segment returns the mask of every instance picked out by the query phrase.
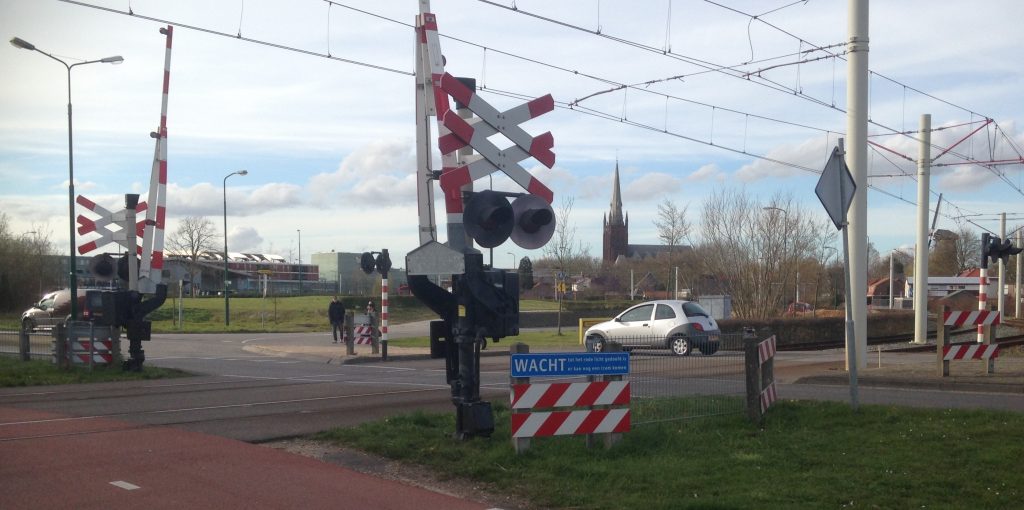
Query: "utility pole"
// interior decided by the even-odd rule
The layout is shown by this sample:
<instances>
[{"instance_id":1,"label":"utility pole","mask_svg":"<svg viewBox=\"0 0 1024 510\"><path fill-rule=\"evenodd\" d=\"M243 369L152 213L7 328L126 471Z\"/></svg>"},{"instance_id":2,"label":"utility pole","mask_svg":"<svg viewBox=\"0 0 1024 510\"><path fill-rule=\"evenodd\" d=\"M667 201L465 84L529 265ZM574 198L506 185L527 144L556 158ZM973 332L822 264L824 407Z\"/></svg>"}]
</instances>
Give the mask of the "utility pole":
<instances>
[{"instance_id":1,"label":"utility pole","mask_svg":"<svg viewBox=\"0 0 1024 510\"><path fill-rule=\"evenodd\" d=\"M1021 287L1022 283L1022 269L1024 257L1024 253L1019 253L1016 257L1015 301L1015 314L1016 318L1021 318L1022 291ZM1017 235L1017 247L1024 247L1024 230L1018 228Z\"/></svg>"},{"instance_id":2,"label":"utility pole","mask_svg":"<svg viewBox=\"0 0 1024 510\"><path fill-rule=\"evenodd\" d=\"M915 268L914 272L917 283L917 290L914 295L914 311L915 315L914 344L925 344L927 340L927 295L929 271L928 264L928 225L929 215L930 167L930 142L931 118L930 114L922 114L920 120L920 138L917 179L918 183L917 196L918 207L917 214L917 226Z\"/></svg>"},{"instance_id":3,"label":"utility pole","mask_svg":"<svg viewBox=\"0 0 1024 510\"><path fill-rule=\"evenodd\" d=\"M848 34L847 51L849 55L847 69L848 82L847 95L847 139L849 147L845 158L857 189L847 216L849 227L850 260L848 284L852 298L851 316L853 321L855 358L848 351L846 361L848 371L852 361L866 369L867 311L866 307L867 279L867 191L869 184L867 178L867 138L869 25L868 0L848 0Z\"/></svg>"}]
</instances>

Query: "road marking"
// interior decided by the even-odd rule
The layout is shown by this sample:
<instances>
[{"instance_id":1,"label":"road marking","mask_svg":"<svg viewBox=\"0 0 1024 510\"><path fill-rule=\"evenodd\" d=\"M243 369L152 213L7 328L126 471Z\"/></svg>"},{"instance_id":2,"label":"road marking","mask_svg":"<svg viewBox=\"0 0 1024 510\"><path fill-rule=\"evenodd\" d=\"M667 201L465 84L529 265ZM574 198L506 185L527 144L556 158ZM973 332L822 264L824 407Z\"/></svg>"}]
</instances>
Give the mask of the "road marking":
<instances>
[{"instance_id":1,"label":"road marking","mask_svg":"<svg viewBox=\"0 0 1024 510\"><path fill-rule=\"evenodd\" d=\"M414 371L419 370L415 368L411 368L388 366L377 365L355 364L346 364L345 367L348 368L366 368L385 369L393 371Z\"/></svg>"},{"instance_id":2,"label":"road marking","mask_svg":"<svg viewBox=\"0 0 1024 510\"><path fill-rule=\"evenodd\" d=\"M110 482L110 484L125 490L136 490L142 488L138 486L125 481L122 481L114 481Z\"/></svg>"}]
</instances>

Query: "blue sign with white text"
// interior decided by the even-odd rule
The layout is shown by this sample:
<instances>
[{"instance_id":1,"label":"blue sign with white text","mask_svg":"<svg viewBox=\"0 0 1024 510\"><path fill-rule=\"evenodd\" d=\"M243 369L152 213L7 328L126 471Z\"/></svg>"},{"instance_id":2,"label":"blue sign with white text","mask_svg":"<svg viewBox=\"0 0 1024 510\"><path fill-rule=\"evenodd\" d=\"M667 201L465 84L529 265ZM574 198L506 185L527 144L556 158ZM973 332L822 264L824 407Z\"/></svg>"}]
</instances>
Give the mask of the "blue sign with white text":
<instances>
[{"instance_id":1,"label":"blue sign with white text","mask_svg":"<svg viewBox=\"0 0 1024 510\"><path fill-rule=\"evenodd\" d=\"M603 353L542 353L512 354L510 364L510 375L517 378L534 377L560 377L598 375L625 375L629 373L629 352L605 352Z\"/></svg>"}]
</instances>

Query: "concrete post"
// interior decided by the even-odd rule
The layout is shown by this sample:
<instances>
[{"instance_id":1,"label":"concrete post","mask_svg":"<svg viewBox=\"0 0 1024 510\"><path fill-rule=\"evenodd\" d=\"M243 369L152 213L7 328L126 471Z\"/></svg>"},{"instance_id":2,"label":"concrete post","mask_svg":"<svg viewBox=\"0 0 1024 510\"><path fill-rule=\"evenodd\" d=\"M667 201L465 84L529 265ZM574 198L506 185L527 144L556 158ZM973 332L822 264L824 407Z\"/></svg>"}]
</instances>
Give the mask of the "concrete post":
<instances>
[{"instance_id":1,"label":"concrete post","mask_svg":"<svg viewBox=\"0 0 1024 510\"><path fill-rule=\"evenodd\" d=\"M938 376L945 377L949 375L949 362L944 360L944 348L948 343L949 327L944 325L944 318L947 307L938 302L935 309L936 319L936 347L938 367Z\"/></svg>"},{"instance_id":2,"label":"concrete post","mask_svg":"<svg viewBox=\"0 0 1024 510\"><path fill-rule=\"evenodd\" d=\"M931 115L923 114L920 119L919 135L921 140L919 151L917 181L918 179L917 198L918 203L915 260L915 278L918 283L918 288L914 296L915 323L914 332L914 343L920 345L927 343L927 287L929 273L928 262L928 233L930 176L930 147Z\"/></svg>"},{"instance_id":3,"label":"concrete post","mask_svg":"<svg viewBox=\"0 0 1024 510\"><path fill-rule=\"evenodd\" d=\"M354 311L348 310L345 315L343 327L346 347L346 355L350 356L355 355L354 344Z\"/></svg>"},{"instance_id":4,"label":"concrete post","mask_svg":"<svg viewBox=\"0 0 1024 510\"><path fill-rule=\"evenodd\" d=\"M747 415L750 420L755 423L760 423L762 419L760 408L760 383L761 379L759 358L757 346L758 342L757 336L747 334L743 338L745 359L746 405Z\"/></svg>"},{"instance_id":5,"label":"concrete post","mask_svg":"<svg viewBox=\"0 0 1024 510\"><path fill-rule=\"evenodd\" d=\"M512 443L516 453L521 454L530 448L530 438L512 438ZM529 345L520 342L516 342L511 345L509 350L510 354L525 354L529 353ZM510 385L523 384L529 384L529 378L516 378L510 377ZM519 410L513 409L510 413L517 414L527 412L526 410ZM588 438L588 447L589 445L589 436Z\"/></svg>"},{"instance_id":6,"label":"concrete post","mask_svg":"<svg viewBox=\"0 0 1024 510\"><path fill-rule=\"evenodd\" d=\"M603 444L606 449L610 448L621 441L622 437L622 433L614 433L591 434L586 434L586 444L589 449L596 445L598 439L603 439ZM588 382L612 381L622 381L622 375L602 375L598 376L587 376ZM608 342L606 345L606 352L620 352L623 350L621 344L617 342ZM591 409L608 409L613 406L608 405L594 405Z\"/></svg>"},{"instance_id":7,"label":"concrete post","mask_svg":"<svg viewBox=\"0 0 1024 510\"><path fill-rule=\"evenodd\" d=\"M850 277L848 283L852 295L851 316L853 324L853 352L847 352L847 369L854 364L859 368L866 368L867 310L866 302L867 286L867 192L869 183L867 177L867 141L868 83L869 21L867 0L848 0L848 34L847 51L849 55L847 69L848 82L847 95L847 139L849 147L846 153L846 161L857 187L847 218L850 232Z\"/></svg>"}]
</instances>

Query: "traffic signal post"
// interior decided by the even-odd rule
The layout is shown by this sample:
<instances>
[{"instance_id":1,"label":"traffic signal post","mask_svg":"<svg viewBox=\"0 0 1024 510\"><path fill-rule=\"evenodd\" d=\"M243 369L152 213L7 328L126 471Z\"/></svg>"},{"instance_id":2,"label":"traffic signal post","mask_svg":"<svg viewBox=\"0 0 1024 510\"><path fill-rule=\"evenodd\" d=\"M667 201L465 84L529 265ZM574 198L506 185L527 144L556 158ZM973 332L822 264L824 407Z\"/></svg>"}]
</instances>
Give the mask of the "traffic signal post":
<instances>
[{"instance_id":1,"label":"traffic signal post","mask_svg":"<svg viewBox=\"0 0 1024 510\"><path fill-rule=\"evenodd\" d=\"M518 273L484 266L482 253L474 247L495 248L510 238L520 247L537 250L549 241L555 228L551 191L519 164L531 157L550 168L554 165L553 138L549 131L534 138L518 125L554 109L550 94L505 111L499 111L475 93L472 79L457 78L445 72L435 15L429 12L429 1L421 1L416 26L417 184L420 247L407 254L406 267L411 292L441 318L430 325L431 357L446 359L446 377L456 411L456 439L491 436L495 425L491 404L480 398L480 352L487 340L519 335ZM473 191L473 181L500 171L527 192ZM438 243L433 214L433 187L436 180L443 192L446 210L448 243ZM440 147L442 168L439 172L431 169L433 143ZM491 140L498 133L512 142L511 147L499 148ZM430 132L431 117L435 117L438 133L436 143ZM440 287L439 280L450 276L451 289ZM449 97L454 99L460 112L451 109Z\"/></svg>"}]
</instances>

